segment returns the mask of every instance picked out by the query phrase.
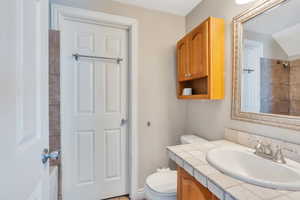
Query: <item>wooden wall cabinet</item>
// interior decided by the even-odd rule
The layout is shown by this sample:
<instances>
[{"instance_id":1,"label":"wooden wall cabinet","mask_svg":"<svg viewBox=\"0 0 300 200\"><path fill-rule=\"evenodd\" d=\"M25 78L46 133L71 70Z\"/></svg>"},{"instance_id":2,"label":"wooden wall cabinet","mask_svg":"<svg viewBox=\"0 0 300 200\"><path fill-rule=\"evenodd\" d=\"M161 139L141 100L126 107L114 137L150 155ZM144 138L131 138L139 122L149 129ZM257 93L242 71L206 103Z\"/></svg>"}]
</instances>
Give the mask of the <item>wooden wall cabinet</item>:
<instances>
[{"instance_id":1,"label":"wooden wall cabinet","mask_svg":"<svg viewBox=\"0 0 300 200\"><path fill-rule=\"evenodd\" d=\"M205 187L200 184L195 178L191 176L183 169L179 167L178 168L177 170L178 172L177 196L177 200L218 200L218 198L214 195Z\"/></svg>"},{"instance_id":2,"label":"wooden wall cabinet","mask_svg":"<svg viewBox=\"0 0 300 200\"><path fill-rule=\"evenodd\" d=\"M183 99L224 99L224 19L210 17L194 29L177 43L177 58L178 80L178 98ZM193 96L182 96L182 92L184 88L193 88Z\"/></svg>"},{"instance_id":3,"label":"wooden wall cabinet","mask_svg":"<svg viewBox=\"0 0 300 200\"><path fill-rule=\"evenodd\" d=\"M186 38L184 38L178 42L177 45L177 56L178 80L180 81L184 81L189 79L187 79L189 72L189 68L188 70L189 65L188 48L188 42Z\"/></svg>"}]
</instances>

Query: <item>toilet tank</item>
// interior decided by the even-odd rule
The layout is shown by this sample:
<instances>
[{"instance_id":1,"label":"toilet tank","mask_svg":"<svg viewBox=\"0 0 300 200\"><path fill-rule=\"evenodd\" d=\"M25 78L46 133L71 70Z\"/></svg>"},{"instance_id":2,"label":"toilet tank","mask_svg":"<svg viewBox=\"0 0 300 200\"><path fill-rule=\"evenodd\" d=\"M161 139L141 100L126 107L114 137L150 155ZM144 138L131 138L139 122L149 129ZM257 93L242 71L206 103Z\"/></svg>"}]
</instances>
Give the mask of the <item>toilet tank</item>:
<instances>
[{"instance_id":1,"label":"toilet tank","mask_svg":"<svg viewBox=\"0 0 300 200\"><path fill-rule=\"evenodd\" d=\"M192 135L183 135L184 136L181 136L180 140L182 145L183 144L191 144L195 143L199 144L200 142L200 144L208 142L208 140L206 140L198 136Z\"/></svg>"}]
</instances>

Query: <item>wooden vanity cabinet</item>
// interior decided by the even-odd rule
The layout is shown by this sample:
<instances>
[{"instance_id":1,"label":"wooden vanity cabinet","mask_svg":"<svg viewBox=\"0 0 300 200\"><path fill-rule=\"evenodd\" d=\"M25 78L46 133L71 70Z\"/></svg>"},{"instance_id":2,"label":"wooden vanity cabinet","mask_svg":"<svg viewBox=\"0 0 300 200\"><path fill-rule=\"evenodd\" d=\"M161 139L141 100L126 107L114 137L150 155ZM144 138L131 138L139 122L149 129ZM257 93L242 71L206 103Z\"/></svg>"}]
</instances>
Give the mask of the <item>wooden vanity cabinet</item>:
<instances>
[{"instance_id":1,"label":"wooden vanity cabinet","mask_svg":"<svg viewBox=\"0 0 300 200\"><path fill-rule=\"evenodd\" d=\"M183 169L179 167L177 169L178 173L177 188L177 200L218 200L218 198L214 195L205 187L198 182L195 178L191 176Z\"/></svg>"},{"instance_id":2,"label":"wooden vanity cabinet","mask_svg":"<svg viewBox=\"0 0 300 200\"><path fill-rule=\"evenodd\" d=\"M177 43L177 56L178 92L178 98L183 99L224 99L224 19L210 17L195 28ZM193 96L182 96L182 92L184 88L193 88Z\"/></svg>"}]
</instances>

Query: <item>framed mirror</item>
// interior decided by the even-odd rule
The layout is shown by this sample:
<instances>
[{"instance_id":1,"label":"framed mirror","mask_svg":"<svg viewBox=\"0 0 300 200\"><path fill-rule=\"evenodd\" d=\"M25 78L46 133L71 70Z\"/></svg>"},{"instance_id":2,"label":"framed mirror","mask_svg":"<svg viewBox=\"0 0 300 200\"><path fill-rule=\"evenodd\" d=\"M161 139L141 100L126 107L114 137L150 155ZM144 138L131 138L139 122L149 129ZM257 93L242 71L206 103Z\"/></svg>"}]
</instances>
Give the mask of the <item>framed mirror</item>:
<instances>
[{"instance_id":1,"label":"framed mirror","mask_svg":"<svg viewBox=\"0 0 300 200\"><path fill-rule=\"evenodd\" d=\"M232 118L234 119L292 129L300 130L300 13L300 0L265 0L258 3L252 8L246 11L233 19L234 54L233 59L233 87Z\"/></svg>"}]
</instances>

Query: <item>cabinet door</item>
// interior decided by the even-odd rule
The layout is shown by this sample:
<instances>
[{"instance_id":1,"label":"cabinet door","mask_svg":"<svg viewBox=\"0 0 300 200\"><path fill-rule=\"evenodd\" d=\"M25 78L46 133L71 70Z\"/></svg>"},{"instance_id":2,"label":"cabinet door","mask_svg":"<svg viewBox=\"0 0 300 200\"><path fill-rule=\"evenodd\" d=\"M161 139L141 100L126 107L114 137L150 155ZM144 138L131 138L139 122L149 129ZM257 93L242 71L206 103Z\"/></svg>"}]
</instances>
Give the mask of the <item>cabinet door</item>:
<instances>
[{"instance_id":1,"label":"cabinet door","mask_svg":"<svg viewBox=\"0 0 300 200\"><path fill-rule=\"evenodd\" d=\"M200 78L208 76L208 47L209 49L208 40L209 23L210 22L206 21L190 33L188 42L189 40L190 61L190 67L189 71L191 75L191 78L195 79L196 78Z\"/></svg>"},{"instance_id":2,"label":"cabinet door","mask_svg":"<svg viewBox=\"0 0 300 200\"><path fill-rule=\"evenodd\" d=\"M178 183L178 200L212 200L212 193L206 188L196 181L193 177L188 174L182 169L180 168L178 171L179 176L177 177L179 178Z\"/></svg>"},{"instance_id":3,"label":"cabinet door","mask_svg":"<svg viewBox=\"0 0 300 200\"><path fill-rule=\"evenodd\" d=\"M178 75L178 79L179 81L183 81L187 79L188 73L189 58L188 55L188 42L186 38L183 38L182 40L178 42L177 47L177 61Z\"/></svg>"}]
</instances>

